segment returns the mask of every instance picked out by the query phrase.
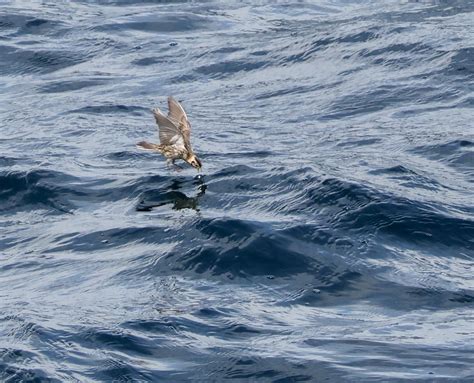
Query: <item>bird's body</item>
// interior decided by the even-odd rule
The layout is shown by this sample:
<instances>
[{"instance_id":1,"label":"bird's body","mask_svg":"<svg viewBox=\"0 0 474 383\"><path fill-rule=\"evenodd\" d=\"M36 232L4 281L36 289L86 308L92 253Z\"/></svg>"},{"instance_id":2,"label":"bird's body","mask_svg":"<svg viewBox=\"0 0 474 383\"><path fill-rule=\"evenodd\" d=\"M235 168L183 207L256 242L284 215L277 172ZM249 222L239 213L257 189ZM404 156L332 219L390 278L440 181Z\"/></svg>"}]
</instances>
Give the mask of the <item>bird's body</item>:
<instances>
[{"instance_id":1,"label":"bird's body","mask_svg":"<svg viewBox=\"0 0 474 383\"><path fill-rule=\"evenodd\" d=\"M142 141L136 145L141 149L155 151L160 153L164 156L173 164L175 160L181 159L188 163L200 171L202 166L201 162L193 152L190 140L191 129L191 125L183 108L180 103L170 96L168 99L169 112L167 117L157 108L152 110L157 124L159 128L159 132L160 144L156 144Z\"/></svg>"},{"instance_id":2,"label":"bird's body","mask_svg":"<svg viewBox=\"0 0 474 383\"><path fill-rule=\"evenodd\" d=\"M180 159L186 160L188 152L185 148L181 148L174 145L169 145L155 144L144 141L142 141L137 144L141 149L155 151L160 153L170 161L174 161Z\"/></svg>"}]
</instances>

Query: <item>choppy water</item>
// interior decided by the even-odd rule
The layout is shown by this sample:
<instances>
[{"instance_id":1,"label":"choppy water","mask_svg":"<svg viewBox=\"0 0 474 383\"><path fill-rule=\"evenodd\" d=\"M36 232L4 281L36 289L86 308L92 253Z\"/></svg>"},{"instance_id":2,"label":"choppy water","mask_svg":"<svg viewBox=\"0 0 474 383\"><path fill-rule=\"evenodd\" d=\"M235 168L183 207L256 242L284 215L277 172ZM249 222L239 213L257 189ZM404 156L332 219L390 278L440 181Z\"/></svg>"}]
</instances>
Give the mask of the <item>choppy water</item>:
<instances>
[{"instance_id":1,"label":"choppy water","mask_svg":"<svg viewBox=\"0 0 474 383\"><path fill-rule=\"evenodd\" d=\"M225 379L275 381L472 381L474 377L474 94L474 1L377 2L333 0L313 2L160 2L130 1L76 2L2 1L0 10L0 381L221 381ZM183 101L193 125L194 145L205 166L202 179L190 167L180 173L170 172L161 157L135 150L136 141L157 139L150 107L164 106L169 94Z\"/></svg>"}]
</instances>

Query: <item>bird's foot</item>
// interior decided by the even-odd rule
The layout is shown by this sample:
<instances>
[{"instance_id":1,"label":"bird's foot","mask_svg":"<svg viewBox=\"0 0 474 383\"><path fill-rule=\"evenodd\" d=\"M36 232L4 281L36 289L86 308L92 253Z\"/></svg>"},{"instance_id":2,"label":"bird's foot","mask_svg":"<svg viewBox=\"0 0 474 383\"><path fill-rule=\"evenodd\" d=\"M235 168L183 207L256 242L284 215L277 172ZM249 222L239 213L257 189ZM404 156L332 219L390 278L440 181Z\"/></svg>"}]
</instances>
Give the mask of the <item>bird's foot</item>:
<instances>
[{"instance_id":1,"label":"bird's foot","mask_svg":"<svg viewBox=\"0 0 474 383\"><path fill-rule=\"evenodd\" d=\"M169 160L171 159L167 160L167 166L169 170L174 170L178 172L182 171L183 169L184 168L176 164L174 160Z\"/></svg>"}]
</instances>

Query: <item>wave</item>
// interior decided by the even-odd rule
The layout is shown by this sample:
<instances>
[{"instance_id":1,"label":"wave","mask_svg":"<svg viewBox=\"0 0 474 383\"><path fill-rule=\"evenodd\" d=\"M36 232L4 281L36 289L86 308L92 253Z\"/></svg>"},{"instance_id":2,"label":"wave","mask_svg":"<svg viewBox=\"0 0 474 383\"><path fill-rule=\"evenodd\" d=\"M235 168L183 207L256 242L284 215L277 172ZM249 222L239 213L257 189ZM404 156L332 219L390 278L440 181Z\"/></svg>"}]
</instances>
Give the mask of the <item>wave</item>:
<instances>
[{"instance_id":1,"label":"wave","mask_svg":"<svg viewBox=\"0 0 474 383\"><path fill-rule=\"evenodd\" d=\"M80 192L63 186L64 182L70 182L75 180L75 178L55 171L39 170L35 170L27 172L0 172L0 202L1 200L0 210L4 212L15 212L23 210L30 210L32 206L58 213L65 213L70 212L73 206L68 200L68 195L79 196L84 195Z\"/></svg>"}]
</instances>

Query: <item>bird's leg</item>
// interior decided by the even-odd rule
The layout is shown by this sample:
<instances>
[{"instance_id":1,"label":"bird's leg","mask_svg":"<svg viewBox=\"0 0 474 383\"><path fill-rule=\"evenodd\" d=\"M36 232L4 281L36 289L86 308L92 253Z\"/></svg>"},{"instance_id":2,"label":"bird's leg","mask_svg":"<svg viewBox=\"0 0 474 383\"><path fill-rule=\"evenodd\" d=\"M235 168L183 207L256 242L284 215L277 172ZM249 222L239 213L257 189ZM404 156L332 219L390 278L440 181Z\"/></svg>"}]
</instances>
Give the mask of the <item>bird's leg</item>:
<instances>
[{"instance_id":1,"label":"bird's leg","mask_svg":"<svg viewBox=\"0 0 474 383\"><path fill-rule=\"evenodd\" d=\"M183 170L184 169L180 166L176 164L174 159L168 159L167 162L168 167L174 169L174 170L179 172Z\"/></svg>"}]
</instances>

